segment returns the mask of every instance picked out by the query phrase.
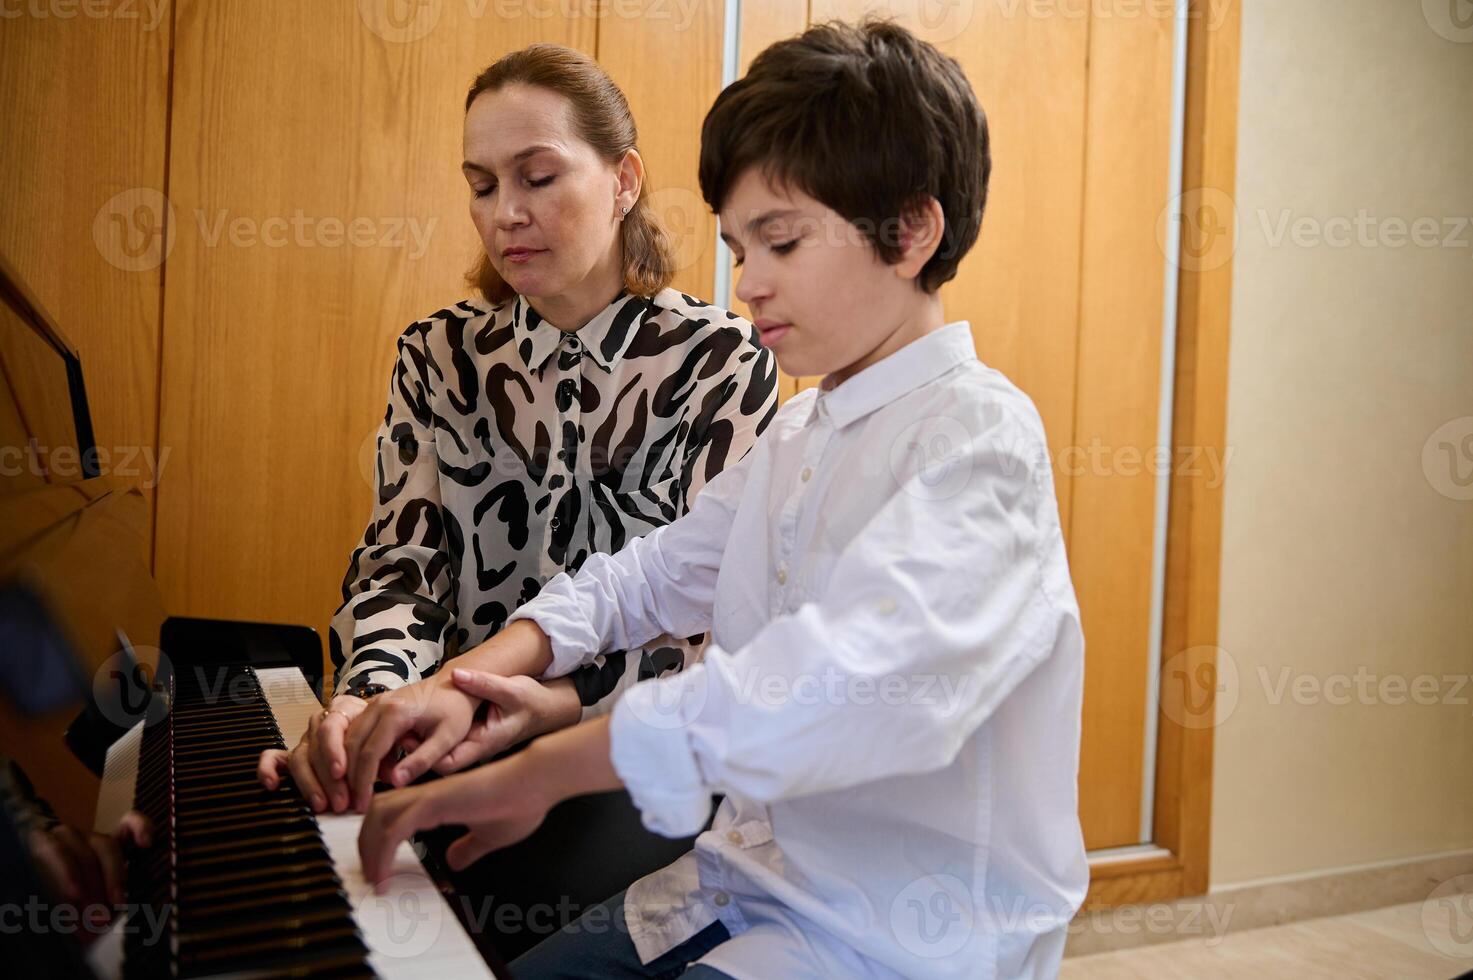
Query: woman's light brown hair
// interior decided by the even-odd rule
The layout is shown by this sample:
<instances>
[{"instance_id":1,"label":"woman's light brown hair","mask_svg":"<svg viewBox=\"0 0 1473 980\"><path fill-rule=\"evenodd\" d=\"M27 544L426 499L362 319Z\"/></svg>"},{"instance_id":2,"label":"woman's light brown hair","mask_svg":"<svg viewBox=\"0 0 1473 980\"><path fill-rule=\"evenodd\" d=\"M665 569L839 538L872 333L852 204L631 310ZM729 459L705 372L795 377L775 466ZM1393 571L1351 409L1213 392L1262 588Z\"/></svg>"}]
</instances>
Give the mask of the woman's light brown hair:
<instances>
[{"instance_id":1,"label":"woman's light brown hair","mask_svg":"<svg viewBox=\"0 0 1473 980\"><path fill-rule=\"evenodd\" d=\"M479 95L516 83L536 86L564 96L572 106L575 132L605 160L616 165L628 150L637 149L637 129L624 94L598 64L580 52L555 44L535 44L500 58L476 78L466 97L466 111ZM650 297L670 284L676 268L671 243L647 202L647 180L635 204L620 225L624 284L630 293ZM501 303L511 298L514 292L498 274L484 250L467 276L467 282L492 303Z\"/></svg>"}]
</instances>

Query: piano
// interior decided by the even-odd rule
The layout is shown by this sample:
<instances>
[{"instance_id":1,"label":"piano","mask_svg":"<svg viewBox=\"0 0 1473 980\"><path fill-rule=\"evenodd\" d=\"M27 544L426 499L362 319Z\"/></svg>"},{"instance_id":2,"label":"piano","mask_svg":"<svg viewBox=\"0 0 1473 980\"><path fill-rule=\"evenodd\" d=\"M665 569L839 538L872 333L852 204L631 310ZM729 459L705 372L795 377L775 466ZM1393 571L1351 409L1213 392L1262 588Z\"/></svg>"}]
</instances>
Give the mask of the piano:
<instances>
[{"instance_id":1,"label":"piano","mask_svg":"<svg viewBox=\"0 0 1473 980\"><path fill-rule=\"evenodd\" d=\"M449 897L449 882L429 848L402 844L384 894L376 894L363 878L356 848L361 815L314 815L290 784L269 793L254 778L261 750L294 746L320 705L321 646L314 632L303 627L170 618L146 565L146 505L137 487L99 473L79 352L0 255L0 416L0 445L73 446L83 466L80 475L23 468L0 481L0 629L12 641L28 636L18 671L1 672L24 693L35 694L37 657L56 667L57 688L93 686L90 707L62 734L69 711L5 719L6 749L57 791L81 789L90 769L101 772L94 828L110 835L130 807L152 818L155 841L129 861L125 914L87 951L86 966L101 977L299 976L440 978L506 976L497 951L461 924L468 906ZM76 950L51 947L11 962L76 973L63 961ZM67 799L61 809L83 823L87 799ZM150 652L139 667L128 634ZM141 690L136 681L145 666L156 670ZM118 678L120 688L107 697L108 678ZM41 644L46 623L56 642Z\"/></svg>"},{"instance_id":2,"label":"piano","mask_svg":"<svg viewBox=\"0 0 1473 980\"><path fill-rule=\"evenodd\" d=\"M140 720L108 750L98 803L96 830L110 831L131 806L145 813L157 829L152 848L129 865L128 902L138 904L93 951L93 966L100 976L307 975L337 977L490 977L495 975L411 843L402 843L385 890L378 894L362 877L357 848L361 814L313 814L290 785L268 792L255 780L256 760L263 748L294 746L321 705L299 668L291 666L260 668L238 664L173 665L173 676L158 681L169 708L156 721Z\"/></svg>"},{"instance_id":3,"label":"piano","mask_svg":"<svg viewBox=\"0 0 1473 980\"><path fill-rule=\"evenodd\" d=\"M6 671L0 670L0 738L70 825L85 825L94 813L90 785L101 775L94 826L109 833L130 806L154 818L156 844L130 861L126 916L88 950L87 966L98 976L436 976L508 976L505 965L589 908L689 851L694 838L668 839L647 831L626 791L598 794L562 802L531 837L455 873L443 867L444 848L459 831L444 827L400 848L386 894L374 895L362 878L356 845L361 816L310 813L291 786L269 793L254 781L261 749L294 746L319 704L322 668L320 640L306 627L171 617L148 567L148 503L138 486L98 471L80 354L0 254L0 380L16 386L0 392L0 446L68 447L82 463L81 475L30 467L0 469L0 632L17 597L31 597L66 637L82 689L93 678L92 703L84 717L66 727L76 707L12 719L4 695ZM153 712L130 702L140 689L117 692L99 709L97 680L138 669L129 652L134 642L149 668L166 661L147 684L165 710ZM39 674L26 665L44 652L31 643L27 659L6 660L22 691L36 693ZM55 946L37 947L16 963L57 963Z\"/></svg>"}]
</instances>

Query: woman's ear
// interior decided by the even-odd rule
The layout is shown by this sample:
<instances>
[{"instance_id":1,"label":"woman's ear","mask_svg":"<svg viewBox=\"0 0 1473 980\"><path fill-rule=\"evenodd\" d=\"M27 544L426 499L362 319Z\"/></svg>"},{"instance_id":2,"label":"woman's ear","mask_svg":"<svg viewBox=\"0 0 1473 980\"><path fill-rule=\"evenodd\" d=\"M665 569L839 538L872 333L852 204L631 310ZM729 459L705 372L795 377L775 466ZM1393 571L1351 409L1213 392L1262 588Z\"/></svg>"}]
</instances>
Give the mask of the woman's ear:
<instances>
[{"instance_id":1,"label":"woman's ear","mask_svg":"<svg viewBox=\"0 0 1473 980\"><path fill-rule=\"evenodd\" d=\"M894 267L898 275L907 279L917 279L926 264L940 247L945 229L945 217L938 200L928 195L916 201L901 213L899 228L899 242L901 257Z\"/></svg>"},{"instance_id":2,"label":"woman's ear","mask_svg":"<svg viewBox=\"0 0 1473 980\"><path fill-rule=\"evenodd\" d=\"M617 183L615 202L616 217L620 217L632 209L639 198L644 177L644 167L642 159L637 150L629 149L623 156L619 162L616 172Z\"/></svg>"}]
</instances>

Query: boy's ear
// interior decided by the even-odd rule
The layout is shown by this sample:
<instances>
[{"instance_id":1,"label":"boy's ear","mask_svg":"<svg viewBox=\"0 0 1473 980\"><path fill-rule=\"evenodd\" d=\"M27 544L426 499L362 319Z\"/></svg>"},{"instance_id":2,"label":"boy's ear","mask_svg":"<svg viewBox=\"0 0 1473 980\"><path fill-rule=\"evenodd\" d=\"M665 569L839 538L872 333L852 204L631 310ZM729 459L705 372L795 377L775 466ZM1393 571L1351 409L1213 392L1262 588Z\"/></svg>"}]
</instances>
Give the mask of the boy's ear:
<instances>
[{"instance_id":1,"label":"boy's ear","mask_svg":"<svg viewBox=\"0 0 1473 980\"><path fill-rule=\"evenodd\" d=\"M917 279L926 264L940 247L945 229L945 218L939 200L928 195L918 199L904 210L900 218L899 231L900 261L894 265L897 275L907 279Z\"/></svg>"}]
</instances>

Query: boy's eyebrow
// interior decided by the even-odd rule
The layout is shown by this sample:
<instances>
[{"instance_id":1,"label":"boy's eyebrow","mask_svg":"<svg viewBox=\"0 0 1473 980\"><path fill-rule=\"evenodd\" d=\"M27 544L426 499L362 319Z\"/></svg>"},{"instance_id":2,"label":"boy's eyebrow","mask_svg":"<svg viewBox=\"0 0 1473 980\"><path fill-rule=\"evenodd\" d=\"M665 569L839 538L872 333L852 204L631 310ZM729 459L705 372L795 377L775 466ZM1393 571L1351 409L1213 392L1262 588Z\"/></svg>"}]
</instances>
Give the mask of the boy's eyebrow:
<instances>
[{"instance_id":1,"label":"boy's eyebrow","mask_svg":"<svg viewBox=\"0 0 1473 980\"><path fill-rule=\"evenodd\" d=\"M511 162L517 163L543 152L557 152L557 148L549 144L534 144L513 155ZM494 175L492 171L481 165L467 160L462 163L462 170L471 170L490 175Z\"/></svg>"},{"instance_id":2,"label":"boy's eyebrow","mask_svg":"<svg viewBox=\"0 0 1473 980\"><path fill-rule=\"evenodd\" d=\"M799 213L796 208L770 210L759 215L748 222L745 229L749 232L754 232L769 221Z\"/></svg>"},{"instance_id":3,"label":"boy's eyebrow","mask_svg":"<svg viewBox=\"0 0 1473 980\"><path fill-rule=\"evenodd\" d=\"M799 214L798 209L791 208L775 209L761 213L746 223L746 229L748 233L756 232L761 226L772 220ZM734 238L727 232L721 231L718 236L731 247L736 245Z\"/></svg>"}]
</instances>

